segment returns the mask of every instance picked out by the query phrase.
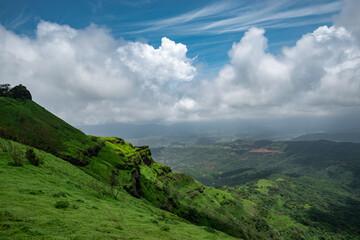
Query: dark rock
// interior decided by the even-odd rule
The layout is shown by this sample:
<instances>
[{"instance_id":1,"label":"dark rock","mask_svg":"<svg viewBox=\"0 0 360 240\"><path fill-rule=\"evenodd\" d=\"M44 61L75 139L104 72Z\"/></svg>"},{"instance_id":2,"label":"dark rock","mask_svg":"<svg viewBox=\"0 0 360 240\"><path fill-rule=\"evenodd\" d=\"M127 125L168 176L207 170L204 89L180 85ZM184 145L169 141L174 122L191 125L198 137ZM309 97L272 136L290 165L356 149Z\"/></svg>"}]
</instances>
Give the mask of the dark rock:
<instances>
[{"instance_id":1,"label":"dark rock","mask_svg":"<svg viewBox=\"0 0 360 240\"><path fill-rule=\"evenodd\" d=\"M92 147L90 147L83 153L85 156L92 157L96 157L102 148L103 147L106 145L103 143L100 145L96 145Z\"/></svg>"},{"instance_id":2,"label":"dark rock","mask_svg":"<svg viewBox=\"0 0 360 240\"><path fill-rule=\"evenodd\" d=\"M136 166L131 173L131 183L129 186L125 186L123 187L125 191L126 191L133 196L137 198L141 198L143 195L141 190L140 179L140 170L138 166Z\"/></svg>"}]
</instances>

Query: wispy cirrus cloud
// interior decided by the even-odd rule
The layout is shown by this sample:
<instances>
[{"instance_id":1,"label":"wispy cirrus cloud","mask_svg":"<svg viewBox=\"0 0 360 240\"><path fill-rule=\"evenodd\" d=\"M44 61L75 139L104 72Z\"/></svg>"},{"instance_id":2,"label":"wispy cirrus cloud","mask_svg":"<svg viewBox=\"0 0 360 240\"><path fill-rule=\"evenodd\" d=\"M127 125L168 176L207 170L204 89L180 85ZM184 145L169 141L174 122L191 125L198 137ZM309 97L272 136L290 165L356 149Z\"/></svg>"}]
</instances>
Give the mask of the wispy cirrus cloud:
<instances>
[{"instance_id":1,"label":"wispy cirrus cloud","mask_svg":"<svg viewBox=\"0 0 360 240\"><path fill-rule=\"evenodd\" d=\"M239 6L239 3L233 1L219 2L204 7L200 9L195 10L173 17L157 20L152 21L140 24L148 26L147 27L136 32L138 33L147 32L172 27L175 25L178 26L185 24L190 24L188 23L209 19L220 16L225 15L225 12Z\"/></svg>"},{"instance_id":2,"label":"wispy cirrus cloud","mask_svg":"<svg viewBox=\"0 0 360 240\"><path fill-rule=\"evenodd\" d=\"M26 7L23 6L21 9L20 13L15 17L14 18L7 20L9 21L4 22L4 26L9 29L14 30L26 23L30 20L31 16L32 15L27 14L26 11Z\"/></svg>"},{"instance_id":3,"label":"wispy cirrus cloud","mask_svg":"<svg viewBox=\"0 0 360 240\"><path fill-rule=\"evenodd\" d=\"M343 5L342 1L336 1L328 3L314 4L303 6L294 5L294 1L286 0L277 1L271 0L265 1L258 1L250 5L244 5L239 2L231 1L218 2L204 7L200 9L181 14L170 18L162 19L143 23L146 27L135 32L140 33L155 31L170 31L175 34L188 35L211 34L221 34L231 32L244 31L252 27L283 28L301 26L312 24L329 22L331 20L330 15L339 12Z\"/></svg>"}]
</instances>

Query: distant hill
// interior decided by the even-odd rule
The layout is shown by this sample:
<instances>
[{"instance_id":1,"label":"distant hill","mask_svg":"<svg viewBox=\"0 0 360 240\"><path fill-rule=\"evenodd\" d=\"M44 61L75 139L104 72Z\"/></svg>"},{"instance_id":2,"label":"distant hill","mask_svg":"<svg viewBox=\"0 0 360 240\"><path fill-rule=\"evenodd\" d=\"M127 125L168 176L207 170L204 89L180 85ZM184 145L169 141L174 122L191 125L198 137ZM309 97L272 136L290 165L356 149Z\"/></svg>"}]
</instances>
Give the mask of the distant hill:
<instances>
[{"instance_id":1,"label":"distant hill","mask_svg":"<svg viewBox=\"0 0 360 240\"><path fill-rule=\"evenodd\" d=\"M339 131L320 133L316 133L306 134L292 139L292 141L311 141L324 140L340 142L349 142L360 143L360 130L358 129L354 129L356 130Z\"/></svg>"},{"instance_id":2,"label":"distant hill","mask_svg":"<svg viewBox=\"0 0 360 240\"><path fill-rule=\"evenodd\" d=\"M250 190L253 199L255 192L264 188L264 193L269 197L262 200L272 202L264 208L275 207L280 207L281 211L294 217L307 226L318 226L326 231L337 232L337 229L343 228L359 237L360 222L357 220L360 213L360 143L334 142L322 140L316 141L272 142L267 140L254 142L239 140L230 143L218 143L214 145L171 146L159 148L154 151L154 158L161 163L169 165L176 171L188 174L204 184L222 189L226 186L231 186L239 190L244 190L243 194L248 194L245 190ZM305 210L308 206L314 211L309 212ZM341 239L340 235L333 239ZM249 189L258 189L253 192ZM229 192L231 188L225 187Z\"/></svg>"},{"instance_id":3,"label":"distant hill","mask_svg":"<svg viewBox=\"0 0 360 240\"><path fill-rule=\"evenodd\" d=\"M316 141L278 142L274 142L267 140L253 142L239 140L228 143L220 143L213 145L174 146L158 148L154 148L154 157L157 161L171 166L175 171L179 171L190 175L206 185L213 186L225 185L230 186L236 186L245 184L251 181L267 177L279 173L291 176L306 176L322 178L334 178L343 183L350 184L356 188L360 178L360 144L356 143L338 142L334 142L322 140Z\"/></svg>"}]
</instances>

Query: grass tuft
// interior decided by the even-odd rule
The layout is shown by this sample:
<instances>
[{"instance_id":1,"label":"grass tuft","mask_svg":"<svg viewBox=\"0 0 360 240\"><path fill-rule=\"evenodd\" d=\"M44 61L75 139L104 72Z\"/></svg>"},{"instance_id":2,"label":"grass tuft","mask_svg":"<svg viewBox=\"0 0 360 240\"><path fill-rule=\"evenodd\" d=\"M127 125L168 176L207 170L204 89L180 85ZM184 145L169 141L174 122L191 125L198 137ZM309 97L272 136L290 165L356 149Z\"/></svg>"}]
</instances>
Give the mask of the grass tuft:
<instances>
[{"instance_id":1,"label":"grass tuft","mask_svg":"<svg viewBox=\"0 0 360 240\"><path fill-rule=\"evenodd\" d=\"M69 202L65 201L59 201L55 203L55 208L60 209L65 209L69 207L70 206Z\"/></svg>"}]
</instances>

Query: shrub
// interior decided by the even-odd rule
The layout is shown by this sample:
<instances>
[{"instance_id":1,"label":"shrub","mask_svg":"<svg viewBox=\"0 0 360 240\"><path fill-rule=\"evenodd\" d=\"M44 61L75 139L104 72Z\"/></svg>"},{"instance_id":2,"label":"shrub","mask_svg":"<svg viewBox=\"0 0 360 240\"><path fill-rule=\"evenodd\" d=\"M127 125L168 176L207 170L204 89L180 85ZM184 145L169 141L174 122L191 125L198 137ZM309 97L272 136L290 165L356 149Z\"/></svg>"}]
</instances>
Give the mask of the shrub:
<instances>
[{"instance_id":1,"label":"shrub","mask_svg":"<svg viewBox=\"0 0 360 240\"><path fill-rule=\"evenodd\" d=\"M0 221L16 221L19 219L15 218L15 217L12 213L6 210L2 210L1 212L0 210Z\"/></svg>"},{"instance_id":2,"label":"shrub","mask_svg":"<svg viewBox=\"0 0 360 240\"><path fill-rule=\"evenodd\" d=\"M5 96L6 94L10 89L10 87L11 85L7 83L8 84L0 84L0 96Z\"/></svg>"},{"instance_id":3,"label":"shrub","mask_svg":"<svg viewBox=\"0 0 360 240\"><path fill-rule=\"evenodd\" d=\"M78 209L79 208L76 204L72 204L72 208L74 209Z\"/></svg>"},{"instance_id":4,"label":"shrub","mask_svg":"<svg viewBox=\"0 0 360 240\"><path fill-rule=\"evenodd\" d=\"M59 193L54 193L52 196L57 198L64 197L64 198L67 197L67 194L63 192L57 192Z\"/></svg>"},{"instance_id":5,"label":"shrub","mask_svg":"<svg viewBox=\"0 0 360 240\"><path fill-rule=\"evenodd\" d=\"M158 224L158 221L155 219L151 219L150 222L156 224Z\"/></svg>"},{"instance_id":6,"label":"shrub","mask_svg":"<svg viewBox=\"0 0 360 240\"><path fill-rule=\"evenodd\" d=\"M12 157L13 161L11 164L13 166L23 166L23 153L19 147L10 143L9 143L8 147L8 151L9 151Z\"/></svg>"},{"instance_id":7,"label":"shrub","mask_svg":"<svg viewBox=\"0 0 360 240\"><path fill-rule=\"evenodd\" d=\"M170 228L169 227L164 225L164 227L163 225L160 229L163 231L167 231L166 232L170 231Z\"/></svg>"},{"instance_id":8,"label":"shrub","mask_svg":"<svg viewBox=\"0 0 360 240\"><path fill-rule=\"evenodd\" d=\"M70 204L66 201L58 201L57 203L56 201L55 208L61 209L65 209L68 208Z\"/></svg>"},{"instance_id":9,"label":"shrub","mask_svg":"<svg viewBox=\"0 0 360 240\"><path fill-rule=\"evenodd\" d=\"M36 155L33 149L31 148L27 149L27 150L25 155L27 159L31 164L35 166L39 166L40 162L40 158L37 156Z\"/></svg>"},{"instance_id":10,"label":"shrub","mask_svg":"<svg viewBox=\"0 0 360 240\"><path fill-rule=\"evenodd\" d=\"M116 170L112 170L111 173L109 180L109 184L112 189L119 183L118 178L119 173L117 169Z\"/></svg>"},{"instance_id":11,"label":"shrub","mask_svg":"<svg viewBox=\"0 0 360 240\"><path fill-rule=\"evenodd\" d=\"M0 141L0 147L1 151L6 152L8 152L8 148L6 142L4 141Z\"/></svg>"},{"instance_id":12,"label":"shrub","mask_svg":"<svg viewBox=\"0 0 360 240\"><path fill-rule=\"evenodd\" d=\"M121 226L119 225L115 227L115 228L119 230L123 230L125 229Z\"/></svg>"},{"instance_id":13,"label":"shrub","mask_svg":"<svg viewBox=\"0 0 360 240\"><path fill-rule=\"evenodd\" d=\"M212 228L208 226L204 228L206 229L205 230L210 233L216 233L216 231Z\"/></svg>"}]
</instances>

